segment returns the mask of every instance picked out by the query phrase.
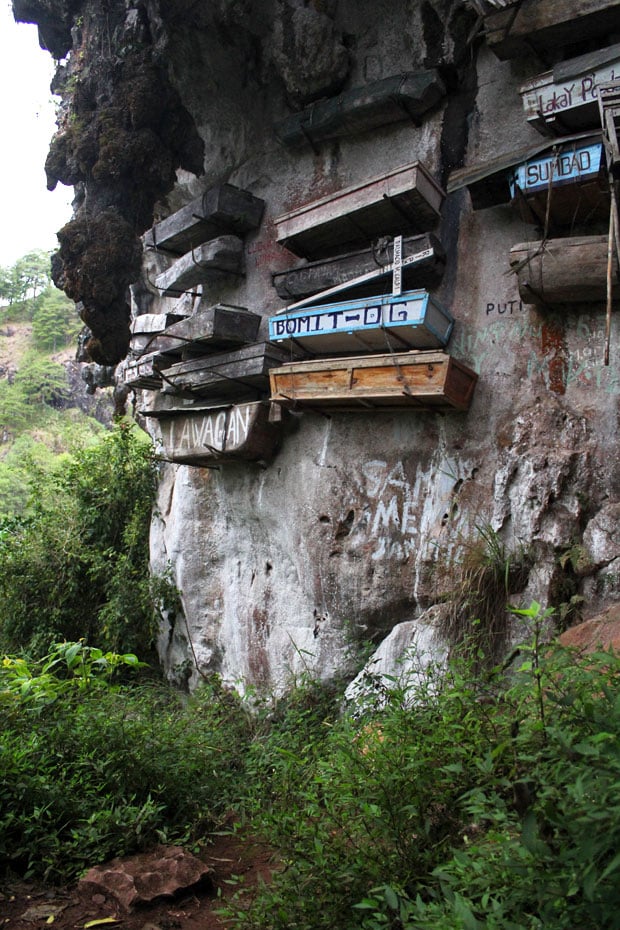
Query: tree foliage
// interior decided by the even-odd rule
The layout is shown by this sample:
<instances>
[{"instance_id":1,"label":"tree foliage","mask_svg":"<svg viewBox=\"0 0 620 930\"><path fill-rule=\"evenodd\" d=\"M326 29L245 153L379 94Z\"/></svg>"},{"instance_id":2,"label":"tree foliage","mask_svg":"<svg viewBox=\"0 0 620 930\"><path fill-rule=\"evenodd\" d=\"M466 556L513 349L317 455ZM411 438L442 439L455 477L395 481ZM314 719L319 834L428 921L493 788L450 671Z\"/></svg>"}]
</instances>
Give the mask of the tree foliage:
<instances>
[{"instance_id":1,"label":"tree foliage","mask_svg":"<svg viewBox=\"0 0 620 930\"><path fill-rule=\"evenodd\" d=\"M41 293L51 285L51 274L50 253L42 250L35 250L26 254L9 267L0 267L0 304L4 303L11 307L18 305L27 309L32 308L34 303Z\"/></svg>"},{"instance_id":2,"label":"tree foliage","mask_svg":"<svg viewBox=\"0 0 620 930\"><path fill-rule=\"evenodd\" d=\"M95 447L78 452L51 473L41 474L35 483L29 516L5 520L0 526L0 643L11 652L24 648L35 653L47 650L51 642L63 638L77 640L82 637L114 651L123 643L123 649L148 654L153 640L156 613L150 593L148 554L148 536L155 485L155 468L149 444L138 438L137 431L121 423Z\"/></svg>"}]
</instances>

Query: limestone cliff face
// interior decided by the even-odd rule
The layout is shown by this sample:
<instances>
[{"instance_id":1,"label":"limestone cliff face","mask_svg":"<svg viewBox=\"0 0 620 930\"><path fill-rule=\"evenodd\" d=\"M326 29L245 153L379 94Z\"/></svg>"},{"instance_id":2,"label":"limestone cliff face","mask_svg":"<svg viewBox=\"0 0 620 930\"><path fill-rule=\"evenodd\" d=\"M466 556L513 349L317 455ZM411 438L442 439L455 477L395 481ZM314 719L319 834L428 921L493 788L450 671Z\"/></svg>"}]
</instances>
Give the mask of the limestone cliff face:
<instances>
[{"instance_id":1,"label":"limestone cliff face","mask_svg":"<svg viewBox=\"0 0 620 930\"><path fill-rule=\"evenodd\" d=\"M448 351L480 374L468 412L295 412L273 461L263 464L221 461L215 469L162 462L158 505L153 519L152 560L154 571L171 569L184 609L161 631L160 652L170 676L196 681L200 673L219 672L228 681L280 689L305 670L327 676L346 668L356 643L364 639L416 642L443 655L437 607L454 586L459 558L483 526L509 549L529 548L532 568L514 598L564 603L581 594L586 615L620 596L618 409L620 349L616 314L611 324L610 365L603 365L605 310L601 300L550 307L522 302L508 261L514 244L543 237L507 202L474 211L467 187L454 188L434 229L446 253L445 274L433 293L456 318ZM118 362L130 338L127 284L133 284L133 313L174 313L186 297L165 297L153 282L172 262L164 252L137 248L145 230L222 181L265 200L261 225L244 236L244 274L210 281L207 301L245 307L263 316L259 338L267 339L267 319L284 306L271 277L300 263L277 239L276 219L288 211L417 160L445 187L453 171L545 141L525 118L518 88L553 63L590 48L554 49L545 64L531 52L503 62L478 35L475 13L461 0L355 0L223 0L207 4L158 0L98 3L13 0L16 16L39 22L43 41L56 56L72 50L57 79L67 102L66 117L47 159L49 179L77 185L80 201L76 218L61 233L58 278L71 296L83 303L95 360ZM304 109L318 117L320 105L405 72L433 72L437 96L423 113L347 126L325 138L310 133L295 146L281 143L283 121ZM606 233L606 223L587 219L576 233ZM158 420L144 420L158 442ZM149 406L141 393L135 406Z\"/></svg>"}]
</instances>

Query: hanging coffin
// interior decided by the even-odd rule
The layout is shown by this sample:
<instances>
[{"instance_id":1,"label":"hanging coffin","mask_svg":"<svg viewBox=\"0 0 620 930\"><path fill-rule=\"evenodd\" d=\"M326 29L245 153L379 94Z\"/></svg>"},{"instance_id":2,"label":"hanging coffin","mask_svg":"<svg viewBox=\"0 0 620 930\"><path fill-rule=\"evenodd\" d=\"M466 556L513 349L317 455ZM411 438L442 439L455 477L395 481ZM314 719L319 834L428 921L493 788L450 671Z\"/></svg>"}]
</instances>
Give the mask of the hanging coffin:
<instances>
[{"instance_id":1,"label":"hanging coffin","mask_svg":"<svg viewBox=\"0 0 620 930\"><path fill-rule=\"evenodd\" d=\"M268 384L268 373L271 368L284 362L291 355L281 348L267 343L256 343L234 351L208 355L175 364L166 370L166 382L163 388L164 392L174 392L185 391L200 396L255 396L265 391Z\"/></svg>"},{"instance_id":2,"label":"hanging coffin","mask_svg":"<svg viewBox=\"0 0 620 930\"><path fill-rule=\"evenodd\" d=\"M162 386L163 380L161 371L170 364L170 360L163 360L156 352L137 359L127 359L117 370L117 374L122 380L125 386L134 389L160 390Z\"/></svg>"},{"instance_id":3,"label":"hanging coffin","mask_svg":"<svg viewBox=\"0 0 620 930\"><path fill-rule=\"evenodd\" d=\"M380 297L326 304L298 311L278 314L269 320L269 335L272 342L321 354L364 350L399 350L415 348L438 348L447 345L453 326L453 319L450 313L424 290L404 292L400 296L385 295Z\"/></svg>"},{"instance_id":4,"label":"hanging coffin","mask_svg":"<svg viewBox=\"0 0 620 930\"><path fill-rule=\"evenodd\" d=\"M243 275L243 243L241 239L232 235L218 237L200 245L174 262L170 268L156 277L155 284L164 296L178 296L200 284L206 284L231 274Z\"/></svg>"},{"instance_id":5,"label":"hanging coffin","mask_svg":"<svg viewBox=\"0 0 620 930\"><path fill-rule=\"evenodd\" d=\"M523 221L544 224L548 213L552 225L560 226L609 217L609 201L606 166L602 142L597 141L584 143L563 146L541 156L535 157L517 166L509 180L514 201Z\"/></svg>"},{"instance_id":6,"label":"hanging coffin","mask_svg":"<svg viewBox=\"0 0 620 930\"><path fill-rule=\"evenodd\" d=\"M593 39L606 37L617 32L620 13L620 0L575 0L569 3L556 0L522 0L522 2L486 16L484 22L487 43L497 57L503 60L530 55L534 51L544 56L551 50Z\"/></svg>"},{"instance_id":7,"label":"hanging coffin","mask_svg":"<svg viewBox=\"0 0 620 930\"><path fill-rule=\"evenodd\" d=\"M213 187L178 211L165 219L146 232L144 238L145 247L157 249L175 255L182 255L201 244L224 233L242 234L257 228L260 224L264 207L264 202L250 193L229 184L221 184Z\"/></svg>"},{"instance_id":8,"label":"hanging coffin","mask_svg":"<svg viewBox=\"0 0 620 930\"><path fill-rule=\"evenodd\" d=\"M165 313L161 314L142 314L134 318L131 323L130 349L136 356L156 351L161 347L157 345L158 336L169 326L185 318L182 314L172 313Z\"/></svg>"},{"instance_id":9,"label":"hanging coffin","mask_svg":"<svg viewBox=\"0 0 620 930\"><path fill-rule=\"evenodd\" d=\"M266 461L272 458L279 444L282 428L281 422L269 422L269 404L258 402L254 402L213 408L209 410L194 410L163 418L159 420L165 457L175 463L201 466L209 466L223 460Z\"/></svg>"},{"instance_id":10,"label":"hanging coffin","mask_svg":"<svg viewBox=\"0 0 620 930\"><path fill-rule=\"evenodd\" d=\"M372 240L382 236L425 232L436 224L446 194L421 162L413 162L386 174L340 191L283 215L275 221L278 241L299 256L311 259L318 259L359 246L365 246Z\"/></svg>"},{"instance_id":11,"label":"hanging coffin","mask_svg":"<svg viewBox=\"0 0 620 930\"><path fill-rule=\"evenodd\" d=\"M526 118L537 130L546 135L560 135L570 131L583 130L600 126L600 119L597 89L599 85L620 80L620 45L616 45L560 63L551 70L529 81L520 88Z\"/></svg>"},{"instance_id":12,"label":"hanging coffin","mask_svg":"<svg viewBox=\"0 0 620 930\"><path fill-rule=\"evenodd\" d=\"M166 356L185 356L204 352L206 347L213 349L221 349L253 342L256 338L261 320L261 316L243 308L220 304L216 304L197 311L190 316L175 322L156 335L150 335L143 351ZM132 337L132 349L136 350Z\"/></svg>"},{"instance_id":13,"label":"hanging coffin","mask_svg":"<svg viewBox=\"0 0 620 930\"><path fill-rule=\"evenodd\" d=\"M279 296L286 300L304 298L321 291L338 287L343 294L353 292L358 297L370 296L385 290L386 276L392 272L393 243L388 239L378 243L376 247L302 265L273 275L273 283ZM403 240L402 249L403 264L402 275L404 285L410 289L416 287L437 285L441 279L445 266L445 253L438 239L432 233L422 236L408 237Z\"/></svg>"},{"instance_id":14,"label":"hanging coffin","mask_svg":"<svg viewBox=\"0 0 620 930\"><path fill-rule=\"evenodd\" d=\"M520 297L524 303L546 306L554 306L558 304L585 303L607 300L608 236L589 236L520 243L511 249L510 266L517 275ZM612 295L619 301L617 263L613 261Z\"/></svg>"},{"instance_id":15,"label":"hanging coffin","mask_svg":"<svg viewBox=\"0 0 620 930\"><path fill-rule=\"evenodd\" d=\"M270 376L272 401L287 408L358 410L405 408L430 410L453 409L464 411L469 408L477 378L476 372L442 352L409 352L394 354L299 362L272 369Z\"/></svg>"}]
</instances>

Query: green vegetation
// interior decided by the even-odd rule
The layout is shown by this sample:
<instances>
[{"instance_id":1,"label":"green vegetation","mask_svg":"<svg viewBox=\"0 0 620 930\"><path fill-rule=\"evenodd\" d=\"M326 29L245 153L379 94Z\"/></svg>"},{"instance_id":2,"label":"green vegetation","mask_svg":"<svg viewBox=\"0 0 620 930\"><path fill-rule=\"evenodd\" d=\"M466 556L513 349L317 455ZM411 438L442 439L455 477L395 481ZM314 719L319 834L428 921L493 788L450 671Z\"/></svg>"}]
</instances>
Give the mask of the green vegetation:
<instances>
[{"instance_id":1,"label":"green vegetation","mask_svg":"<svg viewBox=\"0 0 620 930\"><path fill-rule=\"evenodd\" d=\"M383 708L356 706L353 714L344 711L337 691L309 681L274 706L264 706L251 694L250 707L211 681L185 701L154 681L118 679L119 672L137 665L136 657L108 655L77 642L58 645L38 664L7 657L0 672L0 703L5 721L0 746L6 776L0 788L0 858L6 866L16 858L23 872L57 879L70 877L88 865L162 841L181 841L198 850L234 809L239 826L271 844L279 868L250 900L242 884L237 902L227 904L226 915L238 928L389 930L501 930L596 930L620 926L615 895L620 875L620 808L616 794L620 780L620 661L611 654L589 655L586 662L567 651L543 646L540 636L548 614L536 604L519 614L528 636L510 673L475 674L469 659L410 687L394 688Z\"/></svg>"},{"instance_id":2,"label":"green vegetation","mask_svg":"<svg viewBox=\"0 0 620 930\"><path fill-rule=\"evenodd\" d=\"M9 268L0 268L0 518L26 513L29 494L29 477L32 461L40 471L53 467L58 456L80 445L92 444L104 431L104 426L75 407L64 363L71 357L81 324L72 301L52 285L49 253L32 251Z\"/></svg>"}]
</instances>

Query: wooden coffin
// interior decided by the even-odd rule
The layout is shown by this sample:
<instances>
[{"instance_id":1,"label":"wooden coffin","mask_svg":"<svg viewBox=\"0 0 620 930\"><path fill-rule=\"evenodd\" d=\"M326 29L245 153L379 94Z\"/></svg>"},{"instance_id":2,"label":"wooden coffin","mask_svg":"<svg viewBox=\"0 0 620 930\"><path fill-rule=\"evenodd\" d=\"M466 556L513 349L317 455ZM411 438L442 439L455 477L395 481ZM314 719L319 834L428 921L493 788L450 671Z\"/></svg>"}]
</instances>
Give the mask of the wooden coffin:
<instances>
[{"instance_id":1,"label":"wooden coffin","mask_svg":"<svg viewBox=\"0 0 620 930\"><path fill-rule=\"evenodd\" d=\"M346 92L327 100L318 102L276 124L275 133L280 142L286 146L311 145L324 141L353 135L396 122L409 120L417 124L425 113L437 104L446 94L446 88L437 70L431 69L422 71L401 73Z\"/></svg>"},{"instance_id":2,"label":"wooden coffin","mask_svg":"<svg viewBox=\"0 0 620 930\"><path fill-rule=\"evenodd\" d=\"M432 410L443 409L468 410L477 379L476 372L442 352L414 352L292 363L270 370L271 400L288 408L334 409L350 410L402 408L406 407Z\"/></svg>"},{"instance_id":3,"label":"wooden coffin","mask_svg":"<svg viewBox=\"0 0 620 930\"><path fill-rule=\"evenodd\" d=\"M124 385L132 389L159 390L162 386L163 380L161 372L171 363L163 359L156 353L152 353L137 359L127 359L117 370L117 376L121 377Z\"/></svg>"},{"instance_id":4,"label":"wooden coffin","mask_svg":"<svg viewBox=\"0 0 620 930\"><path fill-rule=\"evenodd\" d=\"M222 460L267 461L272 458L280 441L282 426L281 422L269 422L269 404L258 402L254 402L213 408L201 411L195 410L163 418L159 421L165 457L175 463L199 466L210 466Z\"/></svg>"},{"instance_id":5,"label":"wooden coffin","mask_svg":"<svg viewBox=\"0 0 620 930\"><path fill-rule=\"evenodd\" d=\"M567 132L600 127L597 87L602 83L620 80L620 44L615 45L560 63L551 70L529 81L520 88L520 92L526 117L531 124L544 135L559 135Z\"/></svg>"},{"instance_id":6,"label":"wooden coffin","mask_svg":"<svg viewBox=\"0 0 620 930\"><path fill-rule=\"evenodd\" d=\"M608 237L604 236L579 237L520 243L511 248L510 265L517 275L520 297L524 303L551 306L559 304L592 302L607 300L607 271ZM613 265L613 297L620 301L620 294L616 261Z\"/></svg>"},{"instance_id":7,"label":"wooden coffin","mask_svg":"<svg viewBox=\"0 0 620 930\"><path fill-rule=\"evenodd\" d=\"M250 193L242 190L230 184L221 184L213 187L178 211L154 226L144 236L145 247L152 248L180 256L199 245L224 233L232 233L241 234L257 228L260 224L264 207L264 202Z\"/></svg>"},{"instance_id":8,"label":"wooden coffin","mask_svg":"<svg viewBox=\"0 0 620 930\"><path fill-rule=\"evenodd\" d=\"M583 132L567 136L560 140L546 140L533 145L524 146L483 163L459 169L451 173L447 186L448 193L454 193L464 188L468 189L471 199L473 209L477 210L509 203L513 200L515 193L515 177L519 166L529 164L539 159L553 158L560 149L570 151L583 145L601 141L601 133Z\"/></svg>"},{"instance_id":9,"label":"wooden coffin","mask_svg":"<svg viewBox=\"0 0 620 930\"><path fill-rule=\"evenodd\" d=\"M439 348L447 345L453 326L451 313L423 289L404 293L398 296L391 295L326 304L297 311L280 313L269 320L269 336L272 342L291 348L298 347L311 353L334 353L365 350L374 351L400 351L413 348Z\"/></svg>"},{"instance_id":10,"label":"wooden coffin","mask_svg":"<svg viewBox=\"0 0 620 930\"><path fill-rule=\"evenodd\" d=\"M166 381L163 388L165 392L185 391L200 396L244 396L260 394L266 390L268 383L268 373L271 368L290 358L290 353L277 346L267 343L256 343L231 352L217 353L175 364L166 370Z\"/></svg>"},{"instance_id":11,"label":"wooden coffin","mask_svg":"<svg viewBox=\"0 0 620 930\"><path fill-rule=\"evenodd\" d=\"M194 288L199 284L205 284L229 274L243 275L243 241L236 236L227 235L218 237L200 245L174 262L170 268L156 277L155 284L161 291L163 296L177 296Z\"/></svg>"},{"instance_id":12,"label":"wooden coffin","mask_svg":"<svg viewBox=\"0 0 620 930\"><path fill-rule=\"evenodd\" d=\"M420 162L413 162L386 174L337 192L285 214L275 221L278 241L296 254L311 259L316 259L359 246L365 246L372 240L382 236L425 232L436 224L445 196L444 191Z\"/></svg>"},{"instance_id":13,"label":"wooden coffin","mask_svg":"<svg viewBox=\"0 0 620 930\"><path fill-rule=\"evenodd\" d=\"M176 313L150 314L142 314L134 318L131 323L130 347L133 354L138 355L159 351L165 344L158 339L167 327L184 319L185 315Z\"/></svg>"},{"instance_id":14,"label":"wooden coffin","mask_svg":"<svg viewBox=\"0 0 620 930\"><path fill-rule=\"evenodd\" d=\"M554 49L617 33L620 19L620 0L530 0L524 0L519 4L486 15L484 22L487 43L497 57L503 60L529 55L534 51L543 57Z\"/></svg>"},{"instance_id":15,"label":"wooden coffin","mask_svg":"<svg viewBox=\"0 0 620 930\"><path fill-rule=\"evenodd\" d=\"M370 296L385 290L387 276L392 272L393 244L388 240L381 240L375 247L305 264L273 275L273 284L279 296L286 300L304 298L321 291L338 287L343 294L354 294L358 297ZM403 285L409 289L422 286L431 287L439 283L445 268L445 253L438 239L432 233L421 236L408 237L403 240L402 252L405 263L402 269ZM364 281L354 282L364 276Z\"/></svg>"},{"instance_id":16,"label":"wooden coffin","mask_svg":"<svg viewBox=\"0 0 620 930\"><path fill-rule=\"evenodd\" d=\"M549 219L553 226L562 226L609 216L609 201L606 162L602 142L583 142L579 144L563 145L546 154L531 159L516 167L511 178L511 189L515 205L524 221L544 224L547 213L547 202L550 197Z\"/></svg>"},{"instance_id":17,"label":"wooden coffin","mask_svg":"<svg viewBox=\"0 0 620 930\"><path fill-rule=\"evenodd\" d=\"M261 321L261 316L244 308L220 304L216 304L197 310L190 316L177 321L158 334L149 336L144 351L165 356L187 356L198 353L204 354L205 348L218 349L241 345L255 341ZM133 340L137 337L132 337L132 349L136 351Z\"/></svg>"}]
</instances>

